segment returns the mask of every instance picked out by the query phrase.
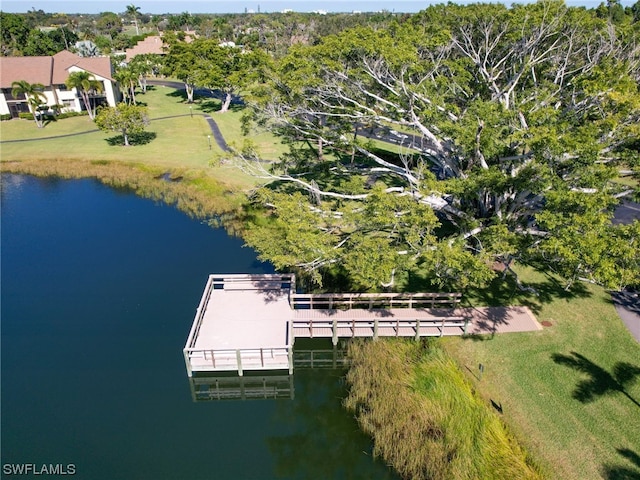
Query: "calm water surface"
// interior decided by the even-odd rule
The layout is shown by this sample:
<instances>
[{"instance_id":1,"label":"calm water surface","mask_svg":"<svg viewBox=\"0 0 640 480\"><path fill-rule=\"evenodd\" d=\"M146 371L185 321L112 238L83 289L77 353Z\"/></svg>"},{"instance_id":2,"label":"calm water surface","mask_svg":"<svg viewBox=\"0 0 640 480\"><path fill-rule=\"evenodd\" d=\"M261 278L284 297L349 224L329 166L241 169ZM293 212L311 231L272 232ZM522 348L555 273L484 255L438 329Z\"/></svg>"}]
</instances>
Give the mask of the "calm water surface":
<instances>
[{"instance_id":1,"label":"calm water surface","mask_svg":"<svg viewBox=\"0 0 640 480\"><path fill-rule=\"evenodd\" d=\"M372 461L370 443L340 404L344 391L340 372L329 370L299 371L294 375L294 400L270 400L193 402L181 352L208 273L270 273L273 267L257 261L254 251L243 247L241 241L189 218L174 209L110 189L92 180L68 181L3 174L1 211L2 463L74 464L78 479L396 479L382 463Z\"/></svg>"}]
</instances>

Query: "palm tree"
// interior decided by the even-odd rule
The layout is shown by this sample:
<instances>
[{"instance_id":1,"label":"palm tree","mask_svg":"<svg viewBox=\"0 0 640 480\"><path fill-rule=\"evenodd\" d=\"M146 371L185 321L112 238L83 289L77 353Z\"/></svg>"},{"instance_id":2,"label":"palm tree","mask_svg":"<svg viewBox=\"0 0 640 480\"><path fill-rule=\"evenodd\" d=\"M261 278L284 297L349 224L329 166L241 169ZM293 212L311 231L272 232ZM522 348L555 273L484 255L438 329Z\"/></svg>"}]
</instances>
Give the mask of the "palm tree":
<instances>
[{"instance_id":1,"label":"palm tree","mask_svg":"<svg viewBox=\"0 0 640 480\"><path fill-rule=\"evenodd\" d=\"M147 77L153 73L154 68L157 64L157 59L158 55L154 54L138 54L129 62L128 67L137 75L138 83L143 93L146 93L147 85Z\"/></svg>"},{"instance_id":2,"label":"palm tree","mask_svg":"<svg viewBox=\"0 0 640 480\"><path fill-rule=\"evenodd\" d=\"M120 89L128 104L136 105L135 89L138 79L138 75L133 69L129 67L125 67L118 70L115 75L115 78L118 82L120 86Z\"/></svg>"},{"instance_id":3,"label":"palm tree","mask_svg":"<svg viewBox=\"0 0 640 480\"><path fill-rule=\"evenodd\" d=\"M136 35L139 35L139 32L137 18L138 12L139 14L140 7L137 7L133 4L126 6L127 10L127 12L126 12L128 16L132 17L136 28Z\"/></svg>"},{"instance_id":4,"label":"palm tree","mask_svg":"<svg viewBox=\"0 0 640 480\"><path fill-rule=\"evenodd\" d=\"M95 113L91 105L90 98L90 93L102 92L104 87L102 82L95 79L89 72L82 71L71 72L65 83L68 88L75 88L79 92L91 120L95 119Z\"/></svg>"},{"instance_id":5,"label":"palm tree","mask_svg":"<svg viewBox=\"0 0 640 480\"><path fill-rule=\"evenodd\" d=\"M12 89L11 93L14 98L24 94L30 111L38 128L43 128L43 123L38 111L41 106L45 104L46 98L43 92L44 88L44 85L37 83L31 84L24 80L12 82Z\"/></svg>"}]
</instances>

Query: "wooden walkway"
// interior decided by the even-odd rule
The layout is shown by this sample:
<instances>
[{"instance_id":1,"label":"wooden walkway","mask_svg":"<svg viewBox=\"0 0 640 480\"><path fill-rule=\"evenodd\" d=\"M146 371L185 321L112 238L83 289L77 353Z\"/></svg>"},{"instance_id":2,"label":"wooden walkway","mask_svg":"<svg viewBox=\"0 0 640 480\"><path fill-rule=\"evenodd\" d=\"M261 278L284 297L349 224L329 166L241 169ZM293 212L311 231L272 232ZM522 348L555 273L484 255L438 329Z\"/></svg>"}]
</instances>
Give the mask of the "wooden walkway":
<instances>
[{"instance_id":1,"label":"wooden walkway","mask_svg":"<svg viewBox=\"0 0 640 480\"><path fill-rule=\"evenodd\" d=\"M241 377L244 371L275 370L288 370L292 375L294 362L293 346L296 338L332 338L333 344L337 344L339 338L369 337L419 337L473 334L489 334L540 330L541 326L526 307L459 308L460 295L436 293L402 294L296 294L294 275L210 275L183 352L188 375L198 372L236 371Z\"/></svg>"}]
</instances>

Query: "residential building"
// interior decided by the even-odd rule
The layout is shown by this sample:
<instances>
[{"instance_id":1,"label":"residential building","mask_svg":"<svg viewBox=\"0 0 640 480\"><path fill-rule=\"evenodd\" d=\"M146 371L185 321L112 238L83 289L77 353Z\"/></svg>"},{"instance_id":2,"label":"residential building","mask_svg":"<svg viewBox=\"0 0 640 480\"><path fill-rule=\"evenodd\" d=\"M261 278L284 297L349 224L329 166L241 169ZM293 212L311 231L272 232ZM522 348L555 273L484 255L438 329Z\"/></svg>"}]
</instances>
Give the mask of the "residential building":
<instances>
[{"instance_id":1,"label":"residential building","mask_svg":"<svg viewBox=\"0 0 640 480\"><path fill-rule=\"evenodd\" d=\"M166 54L164 42L160 36L147 36L133 47L126 50L126 54L125 63L131 61L136 55L147 54L153 54L162 55Z\"/></svg>"},{"instance_id":2,"label":"residential building","mask_svg":"<svg viewBox=\"0 0 640 480\"><path fill-rule=\"evenodd\" d=\"M86 108L75 88L69 90L65 83L70 73L78 71L85 71L91 74L97 81L102 82L103 91L94 93L92 99L95 105L106 104L113 107L120 99L120 94L113 76L113 68L109 57L81 57L65 50L52 56L0 57L0 116L9 114L13 117L17 117L19 113L29 111L27 100L24 95L14 98L11 93L13 81L25 81L31 84L39 83L45 87L43 93L48 107L60 106L62 112L74 111L79 112Z\"/></svg>"}]
</instances>

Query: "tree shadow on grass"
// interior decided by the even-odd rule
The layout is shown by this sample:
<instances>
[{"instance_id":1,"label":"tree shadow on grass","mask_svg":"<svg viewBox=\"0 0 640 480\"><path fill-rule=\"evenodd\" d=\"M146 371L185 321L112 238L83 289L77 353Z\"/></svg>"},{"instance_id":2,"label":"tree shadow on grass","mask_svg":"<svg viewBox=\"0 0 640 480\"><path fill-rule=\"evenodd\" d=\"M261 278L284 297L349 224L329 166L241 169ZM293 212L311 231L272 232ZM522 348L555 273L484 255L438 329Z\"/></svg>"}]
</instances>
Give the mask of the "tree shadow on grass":
<instances>
[{"instance_id":1,"label":"tree shadow on grass","mask_svg":"<svg viewBox=\"0 0 640 480\"><path fill-rule=\"evenodd\" d=\"M143 145L147 144L154 140L158 135L154 132L141 132L143 133L129 135L129 142L130 146ZM124 139L122 135L118 135L113 137L107 138L105 141L111 146L124 146Z\"/></svg>"},{"instance_id":2,"label":"tree shadow on grass","mask_svg":"<svg viewBox=\"0 0 640 480\"><path fill-rule=\"evenodd\" d=\"M203 99L197 102L200 110L204 113L213 113L217 112L222 108L222 104L219 100L211 98Z\"/></svg>"},{"instance_id":3,"label":"tree shadow on grass","mask_svg":"<svg viewBox=\"0 0 640 480\"><path fill-rule=\"evenodd\" d=\"M58 121L57 117L52 115L48 115L44 117L43 122L43 128L47 126L52 123L54 123Z\"/></svg>"},{"instance_id":4,"label":"tree shadow on grass","mask_svg":"<svg viewBox=\"0 0 640 480\"><path fill-rule=\"evenodd\" d=\"M602 473L603 477L607 480L640 480L640 455L631 449L625 448L616 448L617 452L629 462L635 466L630 467L626 464L606 464L603 466Z\"/></svg>"},{"instance_id":5,"label":"tree shadow on grass","mask_svg":"<svg viewBox=\"0 0 640 480\"><path fill-rule=\"evenodd\" d=\"M172 98L180 98L184 101L186 102L187 100L187 95L185 90L183 89L175 89L165 95Z\"/></svg>"},{"instance_id":6,"label":"tree shadow on grass","mask_svg":"<svg viewBox=\"0 0 640 480\"><path fill-rule=\"evenodd\" d=\"M490 306L513 305L520 305L528 307L532 312L539 314L543 305L559 299L567 300L590 297L591 293L583 283L575 283L569 291L565 290L565 286L555 277L548 274L544 280L534 282L528 281L522 283L527 290L519 287L512 276L498 274L485 289L471 289L465 292L464 299L472 304L484 304Z\"/></svg>"},{"instance_id":7,"label":"tree shadow on grass","mask_svg":"<svg viewBox=\"0 0 640 480\"><path fill-rule=\"evenodd\" d=\"M555 300L567 300L591 297L591 293L584 283L575 283L569 291L565 290L565 286L559 279L552 275L545 275L544 280L534 281L523 281L521 286L518 286L513 276L509 274L503 275L498 273L490 283L485 288L469 288L463 292L461 307L472 307L476 305L483 305L495 307L507 305L518 305L527 307L535 314L539 314L543 306ZM409 273L405 288L406 292L442 291L441 287L431 282L428 274L417 269Z\"/></svg>"},{"instance_id":8,"label":"tree shadow on grass","mask_svg":"<svg viewBox=\"0 0 640 480\"><path fill-rule=\"evenodd\" d=\"M614 365L611 373L576 352L571 352L571 355L553 354L552 358L555 363L566 366L583 373L587 374L590 378L578 382L571 396L582 403L589 403L593 401L598 397L619 392L626 396L633 404L640 408L640 403L629 394L626 389L640 376L640 367L626 362L618 362Z\"/></svg>"}]
</instances>

